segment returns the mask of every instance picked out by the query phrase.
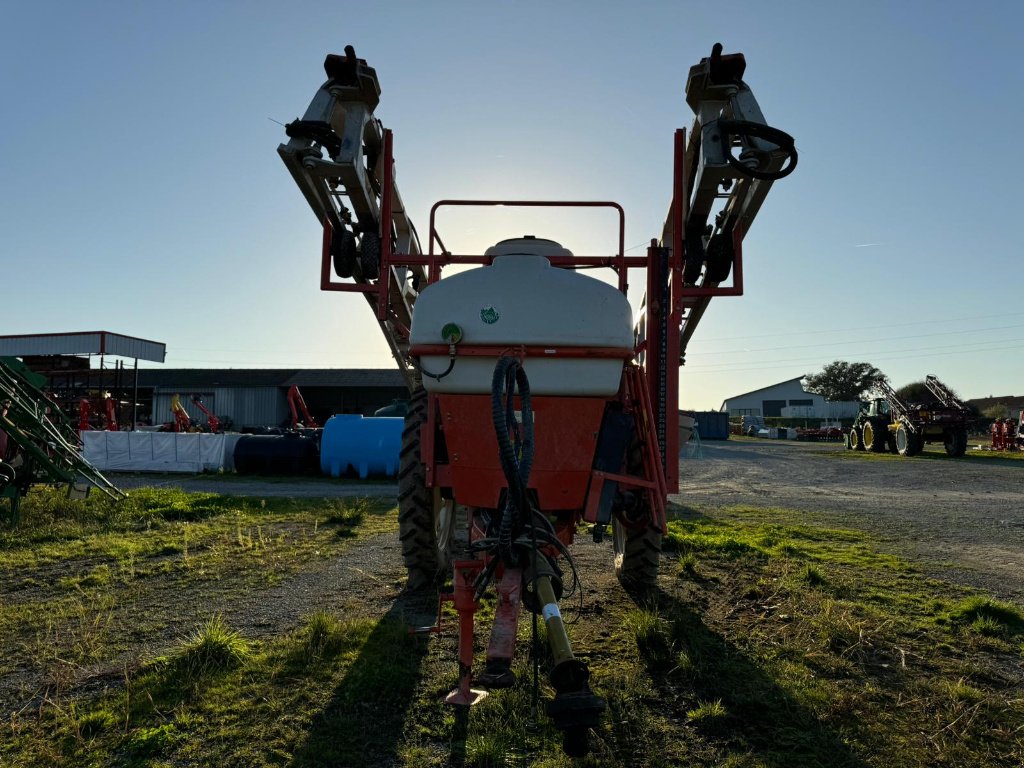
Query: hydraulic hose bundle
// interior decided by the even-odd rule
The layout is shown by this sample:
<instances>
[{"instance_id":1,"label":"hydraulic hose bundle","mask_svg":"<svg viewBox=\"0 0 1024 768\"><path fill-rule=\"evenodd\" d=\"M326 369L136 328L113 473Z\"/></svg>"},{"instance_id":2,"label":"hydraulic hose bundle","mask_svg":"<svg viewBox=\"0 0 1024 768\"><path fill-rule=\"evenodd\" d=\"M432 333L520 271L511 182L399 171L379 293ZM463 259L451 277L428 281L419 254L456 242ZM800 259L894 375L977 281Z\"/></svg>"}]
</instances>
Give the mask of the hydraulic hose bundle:
<instances>
[{"instance_id":1,"label":"hydraulic hose bundle","mask_svg":"<svg viewBox=\"0 0 1024 768\"><path fill-rule=\"evenodd\" d=\"M477 597L482 596L498 565L524 568L526 572L524 602L531 611L539 611L530 576L535 573L549 576L558 600L564 595L562 574L555 557L542 552L544 548L554 549L569 565L574 578L567 596L577 593L578 575L570 552L558 538L552 522L536 508L528 491L528 486L535 448L535 439L532 401L528 378L519 360L512 357L503 357L498 360L492 381L492 417L502 468L508 488L497 519L491 520L487 536L472 545L471 550L488 554L491 558L477 581ZM517 393L520 399L520 409L514 407Z\"/></svg>"},{"instance_id":2,"label":"hydraulic hose bundle","mask_svg":"<svg viewBox=\"0 0 1024 768\"><path fill-rule=\"evenodd\" d=\"M499 566L522 569L523 603L533 613L534 661L534 712L539 698L538 678L537 617L543 615L553 661L549 679L557 695L547 706L547 712L563 735L563 747L568 755L579 757L589 752L587 732L598 725L606 704L589 689L589 671L586 665L574 656L558 605L563 593L563 579L557 560L558 554L564 557L574 575L571 594L578 589L582 598L577 571L569 551L558 538L553 525L533 504L528 488L535 447L533 412L528 378L519 360L510 356L498 359L492 382L492 417L503 471L508 489L498 519L491 521L487 536L472 547L491 556L476 585L478 599ZM515 400L517 392L521 403L517 412Z\"/></svg>"}]
</instances>

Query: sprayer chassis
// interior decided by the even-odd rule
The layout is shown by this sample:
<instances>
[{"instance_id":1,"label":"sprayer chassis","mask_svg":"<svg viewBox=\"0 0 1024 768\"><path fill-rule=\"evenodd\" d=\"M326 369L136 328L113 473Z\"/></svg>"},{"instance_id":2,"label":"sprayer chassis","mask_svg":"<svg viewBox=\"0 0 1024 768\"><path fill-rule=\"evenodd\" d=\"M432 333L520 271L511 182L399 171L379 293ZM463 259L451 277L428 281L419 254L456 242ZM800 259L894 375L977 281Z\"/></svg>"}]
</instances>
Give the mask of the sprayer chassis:
<instances>
[{"instance_id":1,"label":"sprayer chassis","mask_svg":"<svg viewBox=\"0 0 1024 768\"><path fill-rule=\"evenodd\" d=\"M493 576L499 598L487 659L502 661L482 674L492 688L511 683L504 671L512 655L521 603L546 621L554 663L550 679L558 694L547 710L566 736L566 752L579 755L586 752L586 730L597 723L603 703L588 691L586 666L574 659L558 612L558 554L565 555L580 522L592 523L598 539L611 523L617 548L650 536L655 553L665 526L666 497L678 491L678 375L687 344L712 297L743 294L743 240L772 185L796 167L797 155L792 137L767 125L744 77L743 54L724 55L717 43L711 55L689 69L685 99L696 115L692 132L674 131L670 207L659 237L650 240L645 255L626 256L624 210L616 202L521 200L444 200L431 207L428 244L424 253L395 184L393 135L373 115L381 94L375 71L348 46L344 57L329 55L324 66L328 79L315 94L303 118L285 126L290 140L277 149L323 229L320 290L361 293L366 298L411 389L420 422L407 420L406 433L418 438L403 451L401 482L413 484L402 497L416 501L408 510L426 516L402 543L410 573L421 538L437 538L434 522L461 520L452 555L453 585L441 600L453 602L459 617L460 684L448 700L469 705L481 696L472 686L474 613L479 608L478 579ZM549 257L551 267L604 267L614 272L617 290L627 293L630 269L642 271L646 293L632 349L579 346L476 345L445 337L448 343L414 346L410 339L414 306L421 289L441 279L445 266L492 264L489 255L451 253L436 231L438 210L454 206L607 208L618 214L618 240L615 255ZM513 401L520 375L536 358L619 358L624 364L618 392L609 397L536 397L536 449L532 469L517 477L501 432L497 405L491 426L486 395L427 394L424 414L419 372L426 358L496 358L495 381L502 366L516 370L516 381L505 388L505 428L516 432L514 410L527 411L528 389ZM511 509L525 510L532 536L542 524L551 538L520 557L512 556L504 538L500 560L480 547L494 537L494 515L502 514L502 535ZM657 560L641 568L645 581L657 578ZM523 415L524 427L532 436L533 420Z\"/></svg>"}]
</instances>

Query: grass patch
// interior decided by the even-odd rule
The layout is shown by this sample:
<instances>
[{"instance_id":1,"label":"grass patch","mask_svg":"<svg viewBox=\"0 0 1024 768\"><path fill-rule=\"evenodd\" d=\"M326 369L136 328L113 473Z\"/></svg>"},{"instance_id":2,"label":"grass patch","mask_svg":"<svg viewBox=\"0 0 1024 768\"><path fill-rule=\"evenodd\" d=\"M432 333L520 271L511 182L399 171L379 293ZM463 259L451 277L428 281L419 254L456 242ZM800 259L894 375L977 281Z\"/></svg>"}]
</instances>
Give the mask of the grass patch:
<instances>
[{"instance_id":1,"label":"grass patch","mask_svg":"<svg viewBox=\"0 0 1024 768\"><path fill-rule=\"evenodd\" d=\"M457 680L456 644L451 611L444 613L445 635L427 640L406 631L416 609L401 598L367 617L319 609L275 633L248 640L216 614L160 658L118 671L114 681L8 718L0 745L0 764L34 766L120 765L327 766L537 766L548 768L783 766L1020 766L1024 760L1024 691L1019 673L1024 644L1021 608L925 578L860 532L820 526L801 512L745 507L687 512L671 523L660 585L637 604L612 581L607 562L585 568L587 609L568 623L574 649L591 667L593 688L608 704L585 760L573 761L561 753L561 735L542 711L554 693L546 683L551 661L541 657L541 715L531 720L530 621L521 621L514 688L494 693L467 712L442 703ZM29 621L25 613L63 610L62 628L81 615L79 658L102 658L116 631L92 629L91 616L116 613L122 590L164 582L166 598L187 575L190 601L201 600L230 577L215 564L244 562L247 570L262 571L281 557L289 568L323 555L342 556L350 541L336 531L350 528L358 538L394 525L390 507L371 501L319 502L315 510L296 500L225 511L202 519L148 521L151 530L189 533L179 552L136 559L132 565L87 559L62 576L69 581L45 600L0 605L0 625ZM20 593L37 594L49 587L43 570L18 580ZM155 600L133 591L133 620L140 624ZM492 598L480 614L478 662L484 657ZM53 635L53 655L70 660L72 643ZM279 543L283 523L303 526ZM168 561L175 571L145 571ZM218 578L195 578L200 566Z\"/></svg>"},{"instance_id":2,"label":"grass patch","mask_svg":"<svg viewBox=\"0 0 1024 768\"><path fill-rule=\"evenodd\" d=\"M892 569L908 569L909 565L897 557L879 552L867 533L851 530L821 527L800 522L792 522L792 518L803 519L807 516L773 508L763 509L739 505L723 509L723 517L690 516L670 521L662 545L664 551L678 553L681 558L713 557L718 559L771 558L787 558Z\"/></svg>"},{"instance_id":3,"label":"grass patch","mask_svg":"<svg viewBox=\"0 0 1024 768\"><path fill-rule=\"evenodd\" d=\"M967 626L980 634L989 635L1024 635L1024 612L1016 606L981 596L972 596L958 603L947 613L946 618L955 625Z\"/></svg>"},{"instance_id":4,"label":"grass patch","mask_svg":"<svg viewBox=\"0 0 1024 768\"><path fill-rule=\"evenodd\" d=\"M213 616L182 643L172 660L172 664L189 678L193 678L212 672L218 672L232 668L243 662L251 653L250 643L237 632L229 628L220 614Z\"/></svg>"},{"instance_id":5,"label":"grass patch","mask_svg":"<svg viewBox=\"0 0 1024 768\"><path fill-rule=\"evenodd\" d=\"M641 657L650 662L657 665L665 665L672 657L671 640L669 634L670 627L667 621L655 610L639 608L629 612L623 622L625 630L635 645Z\"/></svg>"},{"instance_id":6,"label":"grass patch","mask_svg":"<svg viewBox=\"0 0 1024 768\"><path fill-rule=\"evenodd\" d=\"M710 702L700 702L697 707L687 711L686 715L689 720L697 722L702 721L714 721L723 719L728 715L727 711L720 698Z\"/></svg>"},{"instance_id":7,"label":"grass patch","mask_svg":"<svg viewBox=\"0 0 1024 768\"><path fill-rule=\"evenodd\" d=\"M820 569L809 563L805 563L799 572L798 578L804 583L812 587L819 587L824 585L828 582Z\"/></svg>"},{"instance_id":8,"label":"grass patch","mask_svg":"<svg viewBox=\"0 0 1024 768\"><path fill-rule=\"evenodd\" d=\"M811 455L831 458L873 461L885 461L930 460L979 461L1009 466L1020 465L1024 460L1024 451L1003 451L979 450L970 445L963 456L954 458L947 455L942 444L931 444L926 446L921 453L914 457L905 457L887 452L877 453L869 451L857 451L846 449L838 449L834 451L825 451L817 452Z\"/></svg>"}]
</instances>

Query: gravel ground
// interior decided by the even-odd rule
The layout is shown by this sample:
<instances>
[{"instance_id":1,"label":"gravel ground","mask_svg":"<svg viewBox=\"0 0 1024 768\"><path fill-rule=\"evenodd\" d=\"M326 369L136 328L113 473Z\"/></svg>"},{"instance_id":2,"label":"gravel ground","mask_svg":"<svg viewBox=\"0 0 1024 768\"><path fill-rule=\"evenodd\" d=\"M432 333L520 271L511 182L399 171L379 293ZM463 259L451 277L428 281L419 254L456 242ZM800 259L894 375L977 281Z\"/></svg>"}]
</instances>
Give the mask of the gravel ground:
<instances>
[{"instance_id":1,"label":"gravel ground","mask_svg":"<svg viewBox=\"0 0 1024 768\"><path fill-rule=\"evenodd\" d=\"M986 590L1002 598L1024 603L1024 462L992 459L949 459L945 457L881 460L848 454L841 445L769 441L746 441L704 442L702 458L681 461L680 494L672 499L683 505L724 507L739 504L784 507L818 513L826 524L861 529L879 535L890 551L919 562L933 575Z\"/></svg>"}]
</instances>

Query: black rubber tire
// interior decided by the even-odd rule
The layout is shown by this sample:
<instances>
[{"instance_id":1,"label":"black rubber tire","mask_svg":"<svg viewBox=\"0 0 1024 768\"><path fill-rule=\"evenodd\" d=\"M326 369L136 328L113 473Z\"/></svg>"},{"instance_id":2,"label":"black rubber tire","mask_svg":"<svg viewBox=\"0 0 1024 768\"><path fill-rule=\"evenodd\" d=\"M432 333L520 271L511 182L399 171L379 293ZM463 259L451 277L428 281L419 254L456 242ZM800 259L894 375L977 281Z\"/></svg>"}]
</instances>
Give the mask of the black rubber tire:
<instances>
[{"instance_id":1,"label":"black rubber tire","mask_svg":"<svg viewBox=\"0 0 1024 768\"><path fill-rule=\"evenodd\" d=\"M13 467L5 462L0 461L0 492L1 492L14 483L17 478L17 472Z\"/></svg>"},{"instance_id":2,"label":"black rubber tire","mask_svg":"<svg viewBox=\"0 0 1024 768\"><path fill-rule=\"evenodd\" d=\"M886 448L887 452L895 455L898 454L898 451L895 434L891 431L887 430Z\"/></svg>"},{"instance_id":3,"label":"black rubber tire","mask_svg":"<svg viewBox=\"0 0 1024 768\"><path fill-rule=\"evenodd\" d=\"M920 453L921 447L921 443L920 436L912 432L904 425L900 423L896 433L896 440L897 450L900 455L906 457L911 457Z\"/></svg>"},{"instance_id":4,"label":"black rubber tire","mask_svg":"<svg viewBox=\"0 0 1024 768\"><path fill-rule=\"evenodd\" d=\"M659 530L649 526L641 528L629 528L613 517L612 532L614 555L614 567L616 576L623 585L629 588L648 588L656 585L662 544L662 536Z\"/></svg>"},{"instance_id":5,"label":"black rubber tire","mask_svg":"<svg viewBox=\"0 0 1024 768\"><path fill-rule=\"evenodd\" d=\"M861 427L854 425L849 432L849 443L851 448L856 451L861 451L865 450Z\"/></svg>"},{"instance_id":6,"label":"black rubber tire","mask_svg":"<svg viewBox=\"0 0 1024 768\"><path fill-rule=\"evenodd\" d=\"M427 392L419 386L411 396L404 425L398 477L399 531L403 560L408 573L407 588L415 590L434 585L444 576L443 569L447 564L439 558L433 497L426 485L426 470L420 455L421 429L427 420Z\"/></svg>"},{"instance_id":7,"label":"black rubber tire","mask_svg":"<svg viewBox=\"0 0 1024 768\"><path fill-rule=\"evenodd\" d=\"M734 255L731 243L725 239L726 235L720 233L711 238L707 248L706 257L706 272L708 282L719 283L726 281L732 269Z\"/></svg>"},{"instance_id":8,"label":"black rubber tire","mask_svg":"<svg viewBox=\"0 0 1024 768\"><path fill-rule=\"evenodd\" d=\"M362 236L359 249L359 261L363 279L378 279L380 272L380 258L381 242L379 237L376 232L365 232Z\"/></svg>"},{"instance_id":9,"label":"black rubber tire","mask_svg":"<svg viewBox=\"0 0 1024 768\"><path fill-rule=\"evenodd\" d=\"M354 267L357 256L357 249L354 235L347 228L332 232L331 252L334 270L340 278L352 278Z\"/></svg>"},{"instance_id":10,"label":"black rubber tire","mask_svg":"<svg viewBox=\"0 0 1024 768\"><path fill-rule=\"evenodd\" d=\"M888 430L876 421L869 421L864 424L862 429L863 443L866 450L876 453L883 453L886 449L886 445Z\"/></svg>"},{"instance_id":11,"label":"black rubber tire","mask_svg":"<svg viewBox=\"0 0 1024 768\"><path fill-rule=\"evenodd\" d=\"M957 458L961 457L965 454L967 445L967 437L966 430L962 429L953 429L945 435L944 446L947 454L951 457Z\"/></svg>"}]
</instances>

